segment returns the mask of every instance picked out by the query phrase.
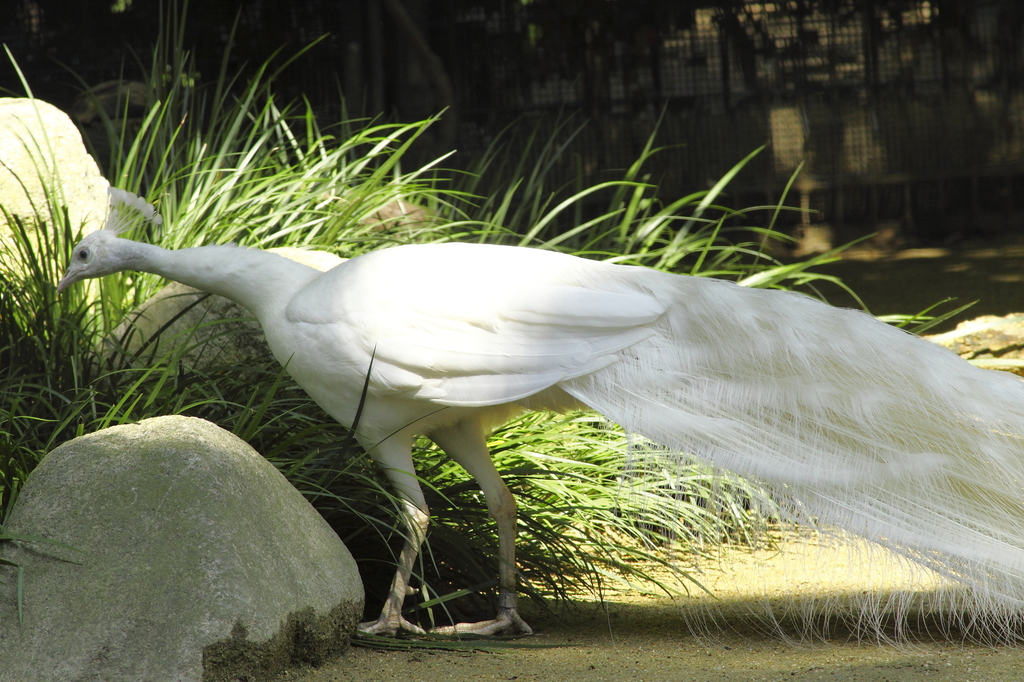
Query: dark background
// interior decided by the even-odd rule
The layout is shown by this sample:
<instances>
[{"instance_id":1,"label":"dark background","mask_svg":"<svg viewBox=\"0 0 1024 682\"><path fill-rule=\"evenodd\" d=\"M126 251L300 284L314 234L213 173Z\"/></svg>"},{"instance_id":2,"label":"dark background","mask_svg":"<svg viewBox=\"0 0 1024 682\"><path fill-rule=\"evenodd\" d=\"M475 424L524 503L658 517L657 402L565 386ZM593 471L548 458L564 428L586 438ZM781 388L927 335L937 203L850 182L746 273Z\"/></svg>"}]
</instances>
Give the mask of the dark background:
<instances>
[{"instance_id":1,"label":"dark background","mask_svg":"<svg viewBox=\"0 0 1024 682\"><path fill-rule=\"evenodd\" d=\"M564 179L582 171L589 181L635 160L662 115L657 143L671 148L651 160L652 179L671 197L706 188L755 147L768 147L730 188L737 206L775 202L798 163L806 163L791 201L818 213L789 218L795 230L823 224L829 244L879 230L906 245L948 244L967 237L1016 234L1024 219L1024 4L1016 0L794 0L783 2L655 0L207 0L189 5L186 43L195 55L197 81L214 80L237 17L231 69L253 68L279 49L284 56L327 36L286 70L276 86L285 99L307 96L325 122L347 114L416 121L448 106L444 121L432 131L435 149L459 149L454 164L481 150L509 123L524 117L552 127L559 113L590 121L578 141L578 159ZM37 96L68 110L83 84L139 78L166 11L157 0L5 0L0 3L0 38L10 49ZM0 66L0 86L17 95L22 88L6 58Z\"/></svg>"}]
</instances>

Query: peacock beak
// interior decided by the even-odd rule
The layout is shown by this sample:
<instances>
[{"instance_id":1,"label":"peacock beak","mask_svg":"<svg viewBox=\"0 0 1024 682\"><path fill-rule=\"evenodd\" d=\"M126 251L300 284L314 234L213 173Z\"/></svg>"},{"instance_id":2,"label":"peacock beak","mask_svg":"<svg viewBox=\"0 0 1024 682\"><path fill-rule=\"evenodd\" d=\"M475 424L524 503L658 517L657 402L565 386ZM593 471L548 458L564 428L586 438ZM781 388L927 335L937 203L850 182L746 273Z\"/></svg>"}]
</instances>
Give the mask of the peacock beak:
<instances>
[{"instance_id":1,"label":"peacock beak","mask_svg":"<svg viewBox=\"0 0 1024 682\"><path fill-rule=\"evenodd\" d=\"M71 285L78 281L77 273L74 272L74 268L69 268L65 274L57 284L57 294L59 294Z\"/></svg>"}]
</instances>

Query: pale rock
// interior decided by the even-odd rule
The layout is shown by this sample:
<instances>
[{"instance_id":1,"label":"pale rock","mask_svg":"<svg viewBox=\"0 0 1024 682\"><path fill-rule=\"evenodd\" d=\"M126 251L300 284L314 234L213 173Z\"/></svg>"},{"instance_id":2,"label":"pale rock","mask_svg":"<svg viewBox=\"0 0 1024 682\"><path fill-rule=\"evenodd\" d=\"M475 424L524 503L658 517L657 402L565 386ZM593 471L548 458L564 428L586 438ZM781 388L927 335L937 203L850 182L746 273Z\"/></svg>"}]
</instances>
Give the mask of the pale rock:
<instances>
[{"instance_id":1,"label":"pale rock","mask_svg":"<svg viewBox=\"0 0 1024 682\"><path fill-rule=\"evenodd\" d=\"M234 435L200 419L177 416L151 419L133 425L117 426L67 442L46 456L26 482L5 526L9 532L44 537L70 547L31 542L0 544L0 682L104 681L109 682L198 682L202 680L270 680L292 665L317 665L345 650L363 609L363 589L354 560L335 532L276 468ZM2 562L17 564L23 572L23 622L19 622L16 569Z\"/></svg>"}]
</instances>

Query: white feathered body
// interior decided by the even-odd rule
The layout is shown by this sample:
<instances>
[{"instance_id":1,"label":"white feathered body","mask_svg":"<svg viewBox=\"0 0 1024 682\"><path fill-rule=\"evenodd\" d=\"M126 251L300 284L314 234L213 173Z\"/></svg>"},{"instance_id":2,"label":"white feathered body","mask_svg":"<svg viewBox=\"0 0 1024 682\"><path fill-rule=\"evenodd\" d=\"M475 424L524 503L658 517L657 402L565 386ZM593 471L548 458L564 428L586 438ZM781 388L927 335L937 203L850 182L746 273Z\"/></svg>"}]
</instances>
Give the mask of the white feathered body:
<instances>
[{"instance_id":1,"label":"white feathered body","mask_svg":"<svg viewBox=\"0 0 1024 682\"><path fill-rule=\"evenodd\" d=\"M864 313L834 308L801 294L745 288L718 280L671 275L647 269L611 265L550 253L504 247L450 244L389 249L354 259L313 280L288 302L283 328L264 322L272 348L300 384L336 419L351 425L367 371L371 384L358 431L370 443L402 430L424 433L473 411L486 411L492 424L521 408L561 409L582 403L633 432L773 487L799 501L820 520L903 551L950 576L981 585L983 596L1009 606L1024 606L1024 384L1011 375L976 369L949 351L884 324Z\"/></svg>"},{"instance_id":2,"label":"white feathered body","mask_svg":"<svg viewBox=\"0 0 1024 682\"><path fill-rule=\"evenodd\" d=\"M493 413L498 422L519 408L562 409L580 405L562 389L565 381L599 370L617 361L617 353L655 334L646 325L664 316L666 305L629 278L608 278L610 272L647 276L648 270L619 268L553 253L497 246L441 244L383 250L348 261L313 281L293 298L285 312L286 323L267 333L272 349L304 388L341 422L351 424L368 370L370 375L369 395L358 430L383 437L408 425L421 434L434 424L454 421L468 411ZM350 388L343 397L336 390L341 384Z\"/></svg>"},{"instance_id":3,"label":"white feathered body","mask_svg":"<svg viewBox=\"0 0 1024 682\"><path fill-rule=\"evenodd\" d=\"M882 323L865 313L835 308L798 293L751 289L714 279L680 276L523 249L491 246L451 244L395 248L356 258L313 280L287 305L285 329L267 329L272 348L300 384L336 419L351 425L368 370L371 384L358 431L371 443L405 429L421 434L473 411L485 411L493 424L522 408L562 409L583 404L600 412L629 431L763 483L796 500L821 521L896 549L951 577L974 585L977 598L1001 609L1024 607L1024 382L1011 375L977 369L947 350Z\"/></svg>"}]
</instances>

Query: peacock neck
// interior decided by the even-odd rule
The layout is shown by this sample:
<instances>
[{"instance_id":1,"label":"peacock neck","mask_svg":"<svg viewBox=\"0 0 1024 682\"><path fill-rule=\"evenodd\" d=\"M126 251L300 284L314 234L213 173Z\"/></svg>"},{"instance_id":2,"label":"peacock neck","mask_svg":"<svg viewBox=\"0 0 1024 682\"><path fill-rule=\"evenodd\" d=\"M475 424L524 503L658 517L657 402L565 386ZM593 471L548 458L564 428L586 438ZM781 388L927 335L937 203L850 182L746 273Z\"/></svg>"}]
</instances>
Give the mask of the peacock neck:
<instances>
[{"instance_id":1,"label":"peacock neck","mask_svg":"<svg viewBox=\"0 0 1024 682\"><path fill-rule=\"evenodd\" d=\"M245 307L262 321L283 310L294 295L322 273L315 269L269 252L232 245L220 245L171 250L139 242L133 242L130 264L132 268L155 274L234 301Z\"/></svg>"}]
</instances>

